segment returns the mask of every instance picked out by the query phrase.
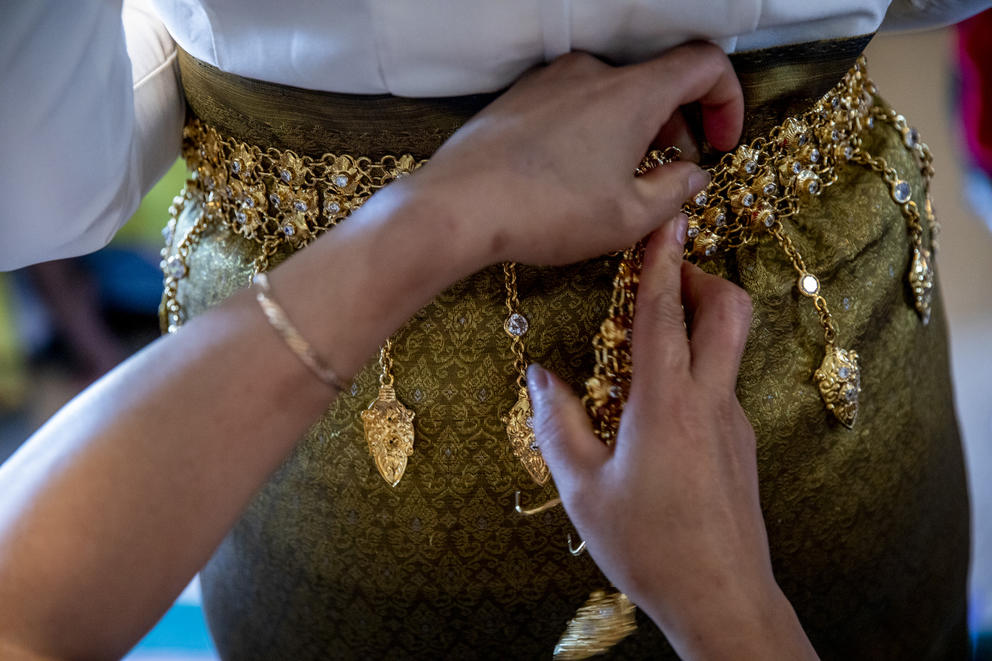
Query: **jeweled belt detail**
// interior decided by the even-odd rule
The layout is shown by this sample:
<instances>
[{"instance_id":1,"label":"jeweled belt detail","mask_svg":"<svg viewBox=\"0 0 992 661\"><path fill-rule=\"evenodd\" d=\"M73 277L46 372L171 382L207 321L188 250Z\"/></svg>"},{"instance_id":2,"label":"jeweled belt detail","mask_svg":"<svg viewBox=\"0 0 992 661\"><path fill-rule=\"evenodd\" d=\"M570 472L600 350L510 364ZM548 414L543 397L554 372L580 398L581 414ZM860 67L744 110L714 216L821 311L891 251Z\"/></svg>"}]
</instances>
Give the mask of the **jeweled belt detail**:
<instances>
[{"instance_id":1,"label":"jeweled belt detail","mask_svg":"<svg viewBox=\"0 0 992 661\"><path fill-rule=\"evenodd\" d=\"M875 104L876 87L867 77L863 57L837 85L804 114L791 117L762 137L729 152L712 168L710 185L683 206L689 220L685 257L698 262L744 246L767 234L777 242L795 270L797 291L811 300L824 334L824 358L811 376L828 410L844 425L853 428L858 412L862 376L856 350L840 345L841 332L815 275L791 238L799 230L789 220L836 181L841 167L865 167L879 175L907 223L910 257L907 285L922 323L929 322L937 225L929 193L933 173L931 152L902 116ZM177 296L179 282L189 274L189 256L206 230L223 226L261 246L252 268L255 274L269 269L269 261L281 248L300 249L347 217L377 190L424 164L407 154L375 160L347 155L299 156L288 150L265 149L224 136L196 119L184 128L183 153L193 174L170 208L171 219L163 232L164 309L167 330L174 333L186 319ZM623 252L614 281L611 305L593 342L596 368L586 383L584 402L598 436L609 445L614 441L631 382L630 339L643 246L639 244ZM370 452L385 481L396 486L413 451L412 413L396 400L391 371L391 343L387 340L380 352L380 394L362 416ZM506 415L507 436L515 455L535 482L545 484L550 473L534 443L531 405L525 385L527 319L521 310L516 287L516 264L504 264L507 316L503 327L510 339L516 374L516 403ZM561 658L585 658L606 649L632 630L632 608L618 608L621 619L587 618L581 610L569 625L557 650ZM879 121L899 132L905 148L915 155L925 185L922 214L907 181L882 158L869 153L864 140ZM177 220L188 200L194 200L203 212L181 237L176 236ZM676 149L649 153L636 174L678 157ZM607 598L620 604L623 596L615 593Z\"/></svg>"}]
</instances>

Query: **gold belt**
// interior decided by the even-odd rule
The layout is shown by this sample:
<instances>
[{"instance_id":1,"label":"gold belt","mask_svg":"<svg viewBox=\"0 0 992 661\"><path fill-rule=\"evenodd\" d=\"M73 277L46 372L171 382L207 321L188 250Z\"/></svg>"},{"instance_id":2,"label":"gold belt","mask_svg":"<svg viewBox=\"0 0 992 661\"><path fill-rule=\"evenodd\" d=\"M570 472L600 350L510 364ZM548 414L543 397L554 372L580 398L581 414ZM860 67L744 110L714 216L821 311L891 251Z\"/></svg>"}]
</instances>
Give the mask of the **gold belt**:
<instances>
[{"instance_id":1,"label":"gold belt","mask_svg":"<svg viewBox=\"0 0 992 661\"><path fill-rule=\"evenodd\" d=\"M812 377L826 406L841 423L852 428L857 416L861 386L857 351L841 345L842 332L830 312L827 297L791 238L799 230L789 220L836 181L840 168L867 167L883 179L906 222L911 258L906 280L922 324L929 321L937 224L928 192L933 171L930 151L902 116L875 103L876 86L868 79L862 57L839 81L810 107L725 155L710 169L712 181L682 208L690 219L684 257L700 263L770 235L787 255L795 271L798 292L810 300L824 332L825 356ZM253 271L264 272L277 251L300 249L347 217L376 191L427 162L410 154L370 157L345 154L300 154L292 150L261 147L223 134L200 119L191 119L183 130L183 153L193 174L171 207L162 264L165 275L164 313L167 330L173 333L185 320L177 294L179 282L188 274L188 257L205 231L222 226L260 245ZM630 383L630 334L642 248L636 245L624 252L614 282L613 302L593 343L596 370L586 383L585 404L599 437L609 443L614 437ZM400 480L413 444L412 414L394 399L388 339L380 354L382 371L380 396L364 415L370 450L383 477L393 485ZM865 139L878 122L899 133L906 148L915 156L926 187L922 209L912 197L910 184L881 158L870 153ZM521 377L519 399L507 417L507 433L515 454L537 483L548 479L547 468L533 444L533 431L529 427L530 403ZM518 375L527 367L523 344L528 322L519 311L515 285L515 264L506 264L506 331L513 347ZM406 445L400 459L378 448L370 431L376 427L376 407L397 409ZM590 613L615 612L624 617L599 625L621 637L629 631L631 610L623 595L596 595ZM605 634L598 643L584 638L589 623L578 622L565 633L559 657L581 658L598 645L609 646L618 639ZM182 237L175 236L178 214L191 199L203 212ZM647 154L639 173L678 156L672 150Z\"/></svg>"}]
</instances>

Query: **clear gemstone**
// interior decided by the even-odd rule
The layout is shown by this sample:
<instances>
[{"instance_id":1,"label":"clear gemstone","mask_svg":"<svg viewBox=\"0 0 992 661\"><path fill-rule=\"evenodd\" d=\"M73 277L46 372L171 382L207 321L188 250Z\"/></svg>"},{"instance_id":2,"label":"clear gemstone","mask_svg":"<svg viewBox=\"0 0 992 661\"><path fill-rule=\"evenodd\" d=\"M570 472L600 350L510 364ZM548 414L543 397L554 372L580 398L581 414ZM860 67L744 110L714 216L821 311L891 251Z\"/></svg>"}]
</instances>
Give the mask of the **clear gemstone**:
<instances>
[{"instance_id":1,"label":"clear gemstone","mask_svg":"<svg viewBox=\"0 0 992 661\"><path fill-rule=\"evenodd\" d=\"M344 174L339 174L334 177L334 183L337 187L342 188L347 187L349 182L348 176Z\"/></svg>"},{"instance_id":2,"label":"clear gemstone","mask_svg":"<svg viewBox=\"0 0 992 661\"><path fill-rule=\"evenodd\" d=\"M764 186L763 191L765 195L774 195L777 191L777 185L774 183L769 183Z\"/></svg>"},{"instance_id":3,"label":"clear gemstone","mask_svg":"<svg viewBox=\"0 0 992 661\"><path fill-rule=\"evenodd\" d=\"M892 190L893 199L900 204L907 202L911 196L911 189L909 184L905 181L897 180Z\"/></svg>"},{"instance_id":4,"label":"clear gemstone","mask_svg":"<svg viewBox=\"0 0 992 661\"><path fill-rule=\"evenodd\" d=\"M308 210L308 206L305 201L299 200L294 201L294 207L297 211L301 212L305 212Z\"/></svg>"},{"instance_id":5,"label":"clear gemstone","mask_svg":"<svg viewBox=\"0 0 992 661\"><path fill-rule=\"evenodd\" d=\"M847 401L854 401L857 397L857 392L856 387L850 386L844 390L844 396Z\"/></svg>"},{"instance_id":6,"label":"clear gemstone","mask_svg":"<svg viewBox=\"0 0 992 661\"><path fill-rule=\"evenodd\" d=\"M290 182L292 178L292 174L289 170L284 168L280 168L279 171L280 178L285 182Z\"/></svg>"},{"instance_id":7,"label":"clear gemstone","mask_svg":"<svg viewBox=\"0 0 992 661\"><path fill-rule=\"evenodd\" d=\"M801 165L798 161L794 161L791 166L791 169L794 174L799 174L799 173L802 169Z\"/></svg>"},{"instance_id":8,"label":"clear gemstone","mask_svg":"<svg viewBox=\"0 0 992 661\"><path fill-rule=\"evenodd\" d=\"M242 166L240 160L236 159L231 162L231 170L233 174L239 174Z\"/></svg>"},{"instance_id":9,"label":"clear gemstone","mask_svg":"<svg viewBox=\"0 0 992 661\"><path fill-rule=\"evenodd\" d=\"M504 327L506 332L513 336L518 337L523 336L527 331L529 327L529 323L525 317L519 313L514 312L505 320Z\"/></svg>"},{"instance_id":10,"label":"clear gemstone","mask_svg":"<svg viewBox=\"0 0 992 661\"><path fill-rule=\"evenodd\" d=\"M705 251L705 255L709 257L714 255L716 251L716 246L714 245L710 245L706 247Z\"/></svg>"},{"instance_id":11,"label":"clear gemstone","mask_svg":"<svg viewBox=\"0 0 992 661\"><path fill-rule=\"evenodd\" d=\"M800 146L804 146L808 141L808 137L806 133L803 133L799 136L798 141L798 145Z\"/></svg>"},{"instance_id":12,"label":"clear gemstone","mask_svg":"<svg viewBox=\"0 0 992 661\"><path fill-rule=\"evenodd\" d=\"M708 198L706 192L699 192L694 198L694 203L698 206L703 206L706 202Z\"/></svg>"},{"instance_id":13,"label":"clear gemstone","mask_svg":"<svg viewBox=\"0 0 992 661\"><path fill-rule=\"evenodd\" d=\"M178 331L179 327L177 324L170 324L168 327L167 332L170 334L174 334Z\"/></svg>"},{"instance_id":14,"label":"clear gemstone","mask_svg":"<svg viewBox=\"0 0 992 661\"><path fill-rule=\"evenodd\" d=\"M802 292L808 295L815 295L819 290L819 283L817 278L811 274L805 274L800 278L799 285Z\"/></svg>"},{"instance_id":15,"label":"clear gemstone","mask_svg":"<svg viewBox=\"0 0 992 661\"><path fill-rule=\"evenodd\" d=\"M724 226L726 223L726 215L724 212L720 212L716 217L714 222L718 226Z\"/></svg>"},{"instance_id":16,"label":"clear gemstone","mask_svg":"<svg viewBox=\"0 0 992 661\"><path fill-rule=\"evenodd\" d=\"M745 207L751 207L755 201L755 197L752 193L748 192L743 196L741 200L741 204Z\"/></svg>"},{"instance_id":17,"label":"clear gemstone","mask_svg":"<svg viewBox=\"0 0 992 661\"><path fill-rule=\"evenodd\" d=\"M687 233L688 237L691 238L695 238L699 233L699 228L694 226L688 228Z\"/></svg>"},{"instance_id":18,"label":"clear gemstone","mask_svg":"<svg viewBox=\"0 0 992 661\"><path fill-rule=\"evenodd\" d=\"M279 208L280 203L280 198L277 194L273 193L269 195L269 200L273 207Z\"/></svg>"},{"instance_id":19,"label":"clear gemstone","mask_svg":"<svg viewBox=\"0 0 992 661\"><path fill-rule=\"evenodd\" d=\"M286 236L291 237L295 235L296 231L293 225L287 224L282 227L283 232Z\"/></svg>"},{"instance_id":20,"label":"clear gemstone","mask_svg":"<svg viewBox=\"0 0 992 661\"><path fill-rule=\"evenodd\" d=\"M831 106L833 109L837 109L840 105L840 98L836 96L831 99Z\"/></svg>"},{"instance_id":21,"label":"clear gemstone","mask_svg":"<svg viewBox=\"0 0 992 661\"><path fill-rule=\"evenodd\" d=\"M845 147L844 151L844 155L846 160L851 160L854 154L854 150L852 146L849 145Z\"/></svg>"},{"instance_id":22,"label":"clear gemstone","mask_svg":"<svg viewBox=\"0 0 992 661\"><path fill-rule=\"evenodd\" d=\"M246 208L250 209L255 207L255 201L253 197L249 196L243 200L243 204Z\"/></svg>"},{"instance_id":23,"label":"clear gemstone","mask_svg":"<svg viewBox=\"0 0 992 661\"><path fill-rule=\"evenodd\" d=\"M336 214L340 212L341 208L340 204L336 201L331 200L325 203L325 211L331 214Z\"/></svg>"},{"instance_id":24,"label":"clear gemstone","mask_svg":"<svg viewBox=\"0 0 992 661\"><path fill-rule=\"evenodd\" d=\"M838 370L837 375L841 380L846 380L850 377L850 372L849 368L845 366L841 366Z\"/></svg>"},{"instance_id":25,"label":"clear gemstone","mask_svg":"<svg viewBox=\"0 0 992 661\"><path fill-rule=\"evenodd\" d=\"M819 150L813 149L809 155L809 160L813 163L819 162L821 154Z\"/></svg>"},{"instance_id":26,"label":"clear gemstone","mask_svg":"<svg viewBox=\"0 0 992 661\"><path fill-rule=\"evenodd\" d=\"M752 174L756 171L757 167L757 162L753 160L748 160L744 165L744 169L747 174Z\"/></svg>"},{"instance_id":27,"label":"clear gemstone","mask_svg":"<svg viewBox=\"0 0 992 661\"><path fill-rule=\"evenodd\" d=\"M235 217L236 221L240 224L244 224L247 219L246 213L241 210L235 211Z\"/></svg>"},{"instance_id":28,"label":"clear gemstone","mask_svg":"<svg viewBox=\"0 0 992 661\"><path fill-rule=\"evenodd\" d=\"M808 183L807 189L810 194L815 195L819 192L820 188L820 184L818 180L813 180Z\"/></svg>"},{"instance_id":29,"label":"clear gemstone","mask_svg":"<svg viewBox=\"0 0 992 661\"><path fill-rule=\"evenodd\" d=\"M833 129L831 133L831 138L833 142L839 142L841 137L839 130L835 129Z\"/></svg>"},{"instance_id":30,"label":"clear gemstone","mask_svg":"<svg viewBox=\"0 0 992 661\"><path fill-rule=\"evenodd\" d=\"M774 213L770 213L765 216L764 223L766 227L770 227L776 222L776 217Z\"/></svg>"},{"instance_id":31,"label":"clear gemstone","mask_svg":"<svg viewBox=\"0 0 992 661\"><path fill-rule=\"evenodd\" d=\"M183 262L179 257L174 255L167 260L166 265L166 272L171 278L180 279L186 275L187 271L186 265Z\"/></svg>"},{"instance_id":32,"label":"clear gemstone","mask_svg":"<svg viewBox=\"0 0 992 661\"><path fill-rule=\"evenodd\" d=\"M916 146L919 142L920 135L916 128L911 128L904 134L904 142L907 147L912 148Z\"/></svg>"}]
</instances>

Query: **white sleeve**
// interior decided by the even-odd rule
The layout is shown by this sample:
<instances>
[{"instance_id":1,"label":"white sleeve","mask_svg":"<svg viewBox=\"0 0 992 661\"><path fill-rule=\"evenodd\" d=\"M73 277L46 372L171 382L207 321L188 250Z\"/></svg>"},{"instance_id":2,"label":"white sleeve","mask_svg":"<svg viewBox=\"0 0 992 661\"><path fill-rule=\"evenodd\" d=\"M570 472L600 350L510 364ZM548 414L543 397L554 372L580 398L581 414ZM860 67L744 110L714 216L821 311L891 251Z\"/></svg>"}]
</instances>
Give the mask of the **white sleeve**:
<instances>
[{"instance_id":1,"label":"white sleeve","mask_svg":"<svg viewBox=\"0 0 992 661\"><path fill-rule=\"evenodd\" d=\"M939 27L959 22L992 6L992 0L894 0L891 4L881 27L882 30L901 30Z\"/></svg>"},{"instance_id":2,"label":"white sleeve","mask_svg":"<svg viewBox=\"0 0 992 661\"><path fill-rule=\"evenodd\" d=\"M137 207L142 196L178 157L184 108L175 62L175 47L165 30L141 2L123 4L118 0L34 0L4 3L0 13L0 141L5 153L0 160L0 185L4 194L0 206L0 271L11 270L34 263L83 254L103 247Z\"/></svg>"}]
</instances>

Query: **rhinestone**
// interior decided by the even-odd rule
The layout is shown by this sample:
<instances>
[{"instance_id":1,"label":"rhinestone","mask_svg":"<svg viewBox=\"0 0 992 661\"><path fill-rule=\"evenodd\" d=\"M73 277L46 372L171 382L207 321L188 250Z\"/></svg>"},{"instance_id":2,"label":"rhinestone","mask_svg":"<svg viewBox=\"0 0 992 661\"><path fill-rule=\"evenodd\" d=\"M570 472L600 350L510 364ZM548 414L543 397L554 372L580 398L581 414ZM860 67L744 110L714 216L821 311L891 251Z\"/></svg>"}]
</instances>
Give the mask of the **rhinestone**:
<instances>
[{"instance_id":1,"label":"rhinestone","mask_svg":"<svg viewBox=\"0 0 992 661\"><path fill-rule=\"evenodd\" d=\"M909 184L905 181L901 180L897 180L893 186L892 191L892 198L898 203L902 204L910 200L911 194L911 189Z\"/></svg>"},{"instance_id":2,"label":"rhinestone","mask_svg":"<svg viewBox=\"0 0 992 661\"><path fill-rule=\"evenodd\" d=\"M839 142L841 138L841 135L838 129L833 129L831 133L831 140L834 142Z\"/></svg>"},{"instance_id":3,"label":"rhinestone","mask_svg":"<svg viewBox=\"0 0 992 661\"><path fill-rule=\"evenodd\" d=\"M872 116L870 116L867 121L867 125L869 129L873 129L875 124L875 118Z\"/></svg>"},{"instance_id":4,"label":"rhinestone","mask_svg":"<svg viewBox=\"0 0 992 661\"><path fill-rule=\"evenodd\" d=\"M766 227L771 227L776 222L776 217L774 213L770 213L764 218L764 223Z\"/></svg>"},{"instance_id":5,"label":"rhinestone","mask_svg":"<svg viewBox=\"0 0 992 661\"><path fill-rule=\"evenodd\" d=\"M742 206L747 207L751 207L755 201L755 197L752 193L748 192L741 198L741 202Z\"/></svg>"},{"instance_id":6,"label":"rhinestone","mask_svg":"<svg viewBox=\"0 0 992 661\"><path fill-rule=\"evenodd\" d=\"M820 189L820 184L818 180L812 180L808 183L807 188L808 192L812 195L816 195Z\"/></svg>"},{"instance_id":7,"label":"rhinestone","mask_svg":"<svg viewBox=\"0 0 992 661\"><path fill-rule=\"evenodd\" d=\"M808 137L806 133L803 133L799 136L798 141L798 145L800 146L804 146L808 141Z\"/></svg>"},{"instance_id":8,"label":"rhinestone","mask_svg":"<svg viewBox=\"0 0 992 661\"><path fill-rule=\"evenodd\" d=\"M846 380L850 377L850 372L849 368L845 366L841 366L838 370L837 375L841 380Z\"/></svg>"},{"instance_id":9,"label":"rhinestone","mask_svg":"<svg viewBox=\"0 0 992 661\"><path fill-rule=\"evenodd\" d=\"M305 201L299 200L294 201L294 207L297 211L301 212L305 212L308 210L308 206Z\"/></svg>"},{"instance_id":10,"label":"rhinestone","mask_svg":"<svg viewBox=\"0 0 992 661\"><path fill-rule=\"evenodd\" d=\"M752 174L756 171L757 167L757 162L753 160L748 160L744 165L744 169L747 174Z\"/></svg>"},{"instance_id":11,"label":"rhinestone","mask_svg":"<svg viewBox=\"0 0 992 661\"><path fill-rule=\"evenodd\" d=\"M912 148L916 146L919 142L920 135L916 128L910 128L904 135L904 143L908 148Z\"/></svg>"},{"instance_id":12,"label":"rhinestone","mask_svg":"<svg viewBox=\"0 0 992 661\"><path fill-rule=\"evenodd\" d=\"M844 155L846 160L851 160L854 154L854 148L849 145L844 148Z\"/></svg>"},{"instance_id":13,"label":"rhinestone","mask_svg":"<svg viewBox=\"0 0 992 661\"><path fill-rule=\"evenodd\" d=\"M514 312L508 317L504 323L504 328L509 335L519 337L523 336L527 331L529 327L529 323L525 317L519 313Z\"/></svg>"},{"instance_id":14,"label":"rhinestone","mask_svg":"<svg viewBox=\"0 0 992 661\"><path fill-rule=\"evenodd\" d=\"M243 207L250 209L255 207L255 198L248 196L243 201Z\"/></svg>"},{"instance_id":15,"label":"rhinestone","mask_svg":"<svg viewBox=\"0 0 992 661\"><path fill-rule=\"evenodd\" d=\"M284 168L280 168L279 171L280 178L287 183L291 181L292 175L290 171Z\"/></svg>"},{"instance_id":16,"label":"rhinestone","mask_svg":"<svg viewBox=\"0 0 992 661\"><path fill-rule=\"evenodd\" d=\"M536 445L536 441L532 441L529 445L528 448L533 452L539 452L540 450L537 444Z\"/></svg>"},{"instance_id":17,"label":"rhinestone","mask_svg":"<svg viewBox=\"0 0 992 661\"><path fill-rule=\"evenodd\" d=\"M290 237L294 236L296 232L294 226L290 224L285 224L282 228L283 233L287 236Z\"/></svg>"},{"instance_id":18,"label":"rhinestone","mask_svg":"<svg viewBox=\"0 0 992 661\"><path fill-rule=\"evenodd\" d=\"M819 150L814 149L809 153L809 158L810 162L815 163L819 162L821 154Z\"/></svg>"},{"instance_id":19,"label":"rhinestone","mask_svg":"<svg viewBox=\"0 0 992 661\"><path fill-rule=\"evenodd\" d=\"M340 204L336 201L331 200L325 203L325 212L332 214L336 214L340 212L341 208Z\"/></svg>"},{"instance_id":20,"label":"rhinestone","mask_svg":"<svg viewBox=\"0 0 992 661\"><path fill-rule=\"evenodd\" d=\"M774 183L769 183L764 186L763 191L764 195L774 195L777 191L777 185Z\"/></svg>"},{"instance_id":21,"label":"rhinestone","mask_svg":"<svg viewBox=\"0 0 992 661\"><path fill-rule=\"evenodd\" d=\"M791 166L791 169L794 174L799 174L799 173L802 169L801 165L798 161L794 161Z\"/></svg>"},{"instance_id":22,"label":"rhinestone","mask_svg":"<svg viewBox=\"0 0 992 661\"><path fill-rule=\"evenodd\" d=\"M726 223L726 215L724 212L720 212L716 217L714 221L717 226L724 226Z\"/></svg>"},{"instance_id":23,"label":"rhinestone","mask_svg":"<svg viewBox=\"0 0 992 661\"><path fill-rule=\"evenodd\" d=\"M714 245L710 245L705 248L705 254L708 258L709 257L714 255L716 251L716 246Z\"/></svg>"},{"instance_id":24,"label":"rhinestone","mask_svg":"<svg viewBox=\"0 0 992 661\"><path fill-rule=\"evenodd\" d=\"M166 265L166 271L167 275L178 280L184 277L187 273L187 267L179 257L174 255L167 260Z\"/></svg>"},{"instance_id":25,"label":"rhinestone","mask_svg":"<svg viewBox=\"0 0 992 661\"><path fill-rule=\"evenodd\" d=\"M698 206L703 206L707 201L707 194L704 192L699 192L694 198L694 203Z\"/></svg>"},{"instance_id":26,"label":"rhinestone","mask_svg":"<svg viewBox=\"0 0 992 661\"><path fill-rule=\"evenodd\" d=\"M280 198L276 193L271 193L268 198L273 207L279 208L280 203Z\"/></svg>"},{"instance_id":27,"label":"rhinestone","mask_svg":"<svg viewBox=\"0 0 992 661\"><path fill-rule=\"evenodd\" d=\"M347 187L349 183L349 179L347 175L343 174L339 174L334 177L333 181L335 186L342 188Z\"/></svg>"},{"instance_id":28,"label":"rhinestone","mask_svg":"<svg viewBox=\"0 0 992 661\"><path fill-rule=\"evenodd\" d=\"M692 226L688 228L687 232L687 236L690 238L695 238L699 233L699 228L694 226Z\"/></svg>"},{"instance_id":29,"label":"rhinestone","mask_svg":"<svg viewBox=\"0 0 992 661\"><path fill-rule=\"evenodd\" d=\"M174 334L178 331L179 327L178 325L174 324L170 324L168 327L167 332L170 334Z\"/></svg>"},{"instance_id":30,"label":"rhinestone","mask_svg":"<svg viewBox=\"0 0 992 661\"><path fill-rule=\"evenodd\" d=\"M801 276L799 282L799 287L801 292L809 296L816 295L819 291L819 281L814 275L806 273Z\"/></svg>"},{"instance_id":31,"label":"rhinestone","mask_svg":"<svg viewBox=\"0 0 992 661\"><path fill-rule=\"evenodd\" d=\"M245 212L241 210L235 211L235 217L236 221L240 224L244 224L247 220L247 216Z\"/></svg>"},{"instance_id":32,"label":"rhinestone","mask_svg":"<svg viewBox=\"0 0 992 661\"><path fill-rule=\"evenodd\" d=\"M183 205L185 201L185 198L181 195L177 195L173 197L172 203L176 205Z\"/></svg>"},{"instance_id":33,"label":"rhinestone","mask_svg":"<svg viewBox=\"0 0 992 661\"><path fill-rule=\"evenodd\" d=\"M834 110L835 109L839 108L840 104L840 98L836 96L831 99L831 106Z\"/></svg>"},{"instance_id":34,"label":"rhinestone","mask_svg":"<svg viewBox=\"0 0 992 661\"><path fill-rule=\"evenodd\" d=\"M848 401L852 401L856 400L858 394L856 387L850 386L845 389L844 394L844 398Z\"/></svg>"},{"instance_id":35,"label":"rhinestone","mask_svg":"<svg viewBox=\"0 0 992 661\"><path fill-rule=\"evenodd\" d=\"M608 390L608 394L610 398L615 399L619 399L621 395L620 388L616 385L611 385Z\"/></svg>"},{"instance_id":36,"label":"rhinestone","mask_svg":"<svg viewBox=\"0 0 992 661\"><path fill-rule=\"evenodd\" d=\"M528 416L525 420L525 424L527 428L532 429L534 429L534 420L533 416ZM537 449L535 446L533 449Z\"/></svg>"},{"instance_id":37,"label":"rhinestone","mask_svg":"<svg viewBox=\"0 0 992 661\"><path fill-rule=\"evenodd\" d=\"M236 159L231 162L231 170L233 174L239 174L242 166L240 160Z\"/></svg>"}]
</instances>

